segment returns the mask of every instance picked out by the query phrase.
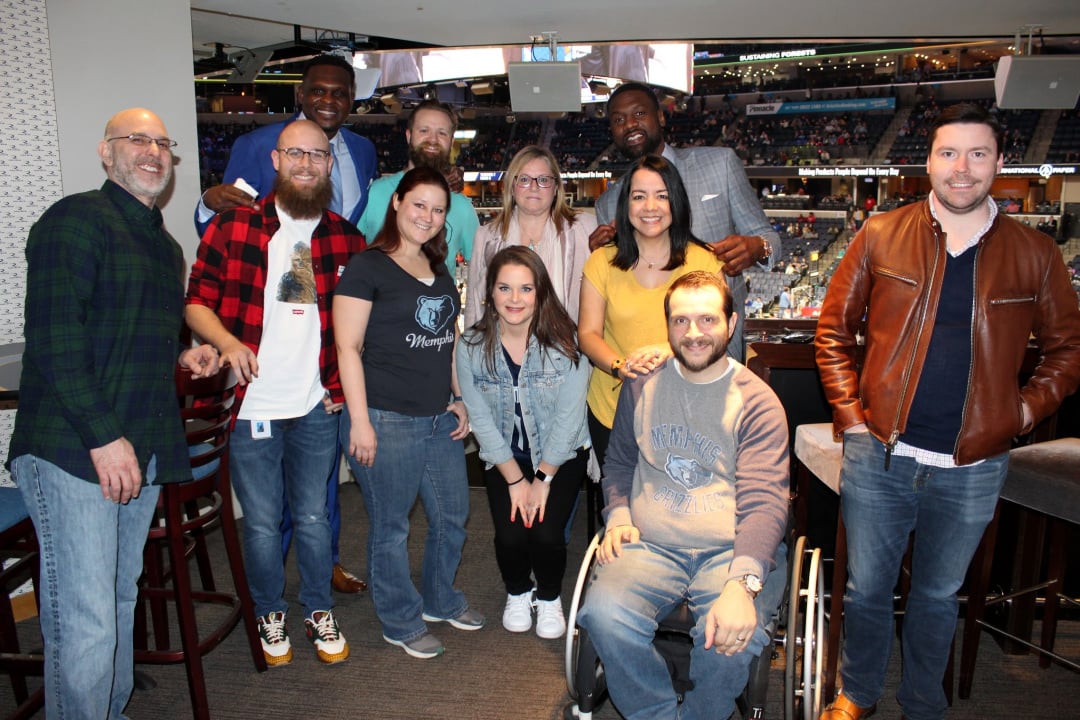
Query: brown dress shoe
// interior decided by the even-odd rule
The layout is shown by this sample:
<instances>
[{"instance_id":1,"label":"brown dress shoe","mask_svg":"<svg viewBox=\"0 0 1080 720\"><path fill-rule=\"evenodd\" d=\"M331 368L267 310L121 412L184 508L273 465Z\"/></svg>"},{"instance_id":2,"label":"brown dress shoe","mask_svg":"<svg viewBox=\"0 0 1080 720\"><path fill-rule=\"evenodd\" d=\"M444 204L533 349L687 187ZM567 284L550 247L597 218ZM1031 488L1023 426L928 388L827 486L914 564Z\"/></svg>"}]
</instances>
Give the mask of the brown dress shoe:
<instances>
[{"instance_id":1,"label":"brown dress shoe","mask_svg":"<svg viewBox=\"0 0 1080 720\"><path fill-rule=\"evenodd\" d=\"M876 710L876 704L870 706L866 708L862 708L856 705L841 693L837 697L834 702L829 705L825 708L820 716L819 720L859 720L871 716Z\"/></svg>"},{"instance_id":2,"label":"brown dress shoe","mask_svg":"<svg viewBox=\"0 0 1080 720\"><path fill-rule=\"evenodd\" d=\"M333 568L332 579L332 586L335 591L343 593L352 594L359 593L367 590L367 583L346 570L341 564L335 564Z\"/></svg>"}]
</instances>

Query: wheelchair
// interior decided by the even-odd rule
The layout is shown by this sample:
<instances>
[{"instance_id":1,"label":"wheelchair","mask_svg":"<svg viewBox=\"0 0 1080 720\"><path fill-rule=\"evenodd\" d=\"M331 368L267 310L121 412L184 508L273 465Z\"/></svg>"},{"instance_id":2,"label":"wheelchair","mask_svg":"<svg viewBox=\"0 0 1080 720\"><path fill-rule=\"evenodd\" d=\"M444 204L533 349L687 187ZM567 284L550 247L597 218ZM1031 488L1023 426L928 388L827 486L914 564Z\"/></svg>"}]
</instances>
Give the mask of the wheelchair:
<instances>
[{"instance_id":1,"label":"wheelchair","mask_svg":"<svg viewBox=\"0 0 1080 720\"><path fill-rule=\"evenodd\" d=\"M772 642L751 662L747 686L735 703L743 720L766 717L766 703L771 661L781 647L785 650L784 720L817 720L822 706L821 679L825 638L824 583L821 550L808 548L806 537L798 537L788 555L788 571L785 589L778 609L763 627ZM596 552L604 533L602 527L588 547L577 576L568 614L565 653L565 671L571 702L564 707L563 720L589 720L608 694L602 665L585 629L576 623L586 587L593 571ZM667 663L678 702L692 687L689 671L692 642L690 631L694 624L688 605L684 601L659 622L653 643Z\"/></svg>"}]
</instances>

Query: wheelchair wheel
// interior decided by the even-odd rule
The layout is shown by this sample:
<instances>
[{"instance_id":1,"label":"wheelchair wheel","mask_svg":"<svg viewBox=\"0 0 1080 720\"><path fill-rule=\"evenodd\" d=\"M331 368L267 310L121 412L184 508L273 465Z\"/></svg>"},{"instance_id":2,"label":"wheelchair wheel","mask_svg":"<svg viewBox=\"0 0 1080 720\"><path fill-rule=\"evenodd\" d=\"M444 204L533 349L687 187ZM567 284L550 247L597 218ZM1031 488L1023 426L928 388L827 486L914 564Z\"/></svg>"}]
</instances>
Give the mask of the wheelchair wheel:
<instances>
[{"instance_id":1,"label":"wheelchair wheel","mask_svg":"<svg viewBox=\"0 0 1080 720\"><path fill-rule=\"evenodd\" d=\"M603 535L603 528L595 535L588 546L576 580L567 618L567 626L565 652L565 673L568 690L571 697L576 701L578 697L575 679L578 665L580 645L579 641L581 631L577 625L577 617L585 586L592 571L593 559Z\"/></svg>"},{"instance_id":2,"label":"wheelchair wheel","mask_svg":"<svg viewBox=\"0 0 1080 720\"><path fill-rule=\"evenodd\" d=\"M791 579L787 611L787 625L784 642L786 659L785 674L785 720L817 720L821 709L821 682L824 644L824 580L820 548L806 549L807 537L799 537L791 560Z\"/></svg>"}]
</instances>

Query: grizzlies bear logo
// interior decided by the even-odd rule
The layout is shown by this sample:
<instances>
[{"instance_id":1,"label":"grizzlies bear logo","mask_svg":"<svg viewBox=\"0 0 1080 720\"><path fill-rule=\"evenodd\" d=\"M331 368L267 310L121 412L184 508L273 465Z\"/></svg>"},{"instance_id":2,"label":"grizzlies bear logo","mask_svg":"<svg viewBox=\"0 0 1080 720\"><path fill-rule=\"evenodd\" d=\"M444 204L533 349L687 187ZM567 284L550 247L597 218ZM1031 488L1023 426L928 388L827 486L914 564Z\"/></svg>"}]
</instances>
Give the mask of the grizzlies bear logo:
<instances>
[{"instance_id":1,"label":"grizzlies bear logo","mask_svg":"<svg viewBox=\"0 0 1080 720\"><path fill-rule=\"evenodd\" d=\"M454 306L452 300L448 295L437 297L422 296L418 298L415 319L420 327L434 335L440 333L453 316Z\"/></svg>"},{"instance_id":2,"label":"grizzlies bear logo","mask_svg":"<svg viewBox=\"0 0 1080 720\"><path fill-rule=\"evenodd\" d=\"M712 472L703 467L695 460L679 456L669 453L665 467L665 471L672 480L689 491L704 487L712 482Z\"/></svg>"}]
</instances>

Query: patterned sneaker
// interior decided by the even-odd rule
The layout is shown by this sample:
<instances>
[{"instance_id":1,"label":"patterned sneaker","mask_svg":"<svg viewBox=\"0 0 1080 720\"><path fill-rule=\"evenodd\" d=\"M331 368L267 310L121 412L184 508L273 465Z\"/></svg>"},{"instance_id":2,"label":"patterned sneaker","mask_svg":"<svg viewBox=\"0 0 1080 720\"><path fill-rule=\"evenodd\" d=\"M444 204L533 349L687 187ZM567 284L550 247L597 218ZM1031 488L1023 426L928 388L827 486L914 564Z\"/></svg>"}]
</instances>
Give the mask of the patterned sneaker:
<instances>
[{"instance_id":1,"label":"patterned sneaker","mask_svg":"<svg viewBox=\"0 0 1080 720\"><path fill-rule=\"evenodd\" d=\"M422 619L427 622L445 622L460 630L471 631L478 630L485 626L486 621L485 617L480 613L471 609L467 609L457 616L452 618L441 618L430 615L426 613L422 613Z\"/></svg>"},{"instance_id":2,"label":"patterned sneaker","mask_svg":"<svg viewBox=\"0 0 1080 720\"><path fill-rule=\"evenodd\" d=\"M307 636L316 648L318 659L323 663L332 664L344 661L350 656L349 648L345 638L339 629L331 610L313 612L311 616L305 620Z\"/></svg>"},{"instance_id":3,"label":"patterned sneaker","mask_svg":"<svg viewBox=\"0 0 1080 720\"><path fill-rule=\"evenodd\" d=\"M290 663L293 657L291 645L286 628L286 612L277 611L257 618L258 630L266 664L271 667L281 666Z\"/></svg>"},{"instance_id":4,"label":"patterned sneaker","mask_svg":"<svg viewBox=\"0 0 1080 720\"><path fill-rule=\"evenodd\" d=\"M517 595L508 594L502 618L502 624L507 631L518 633L530 631L532 627L533 593L530 591Z\"/></svg>"},{"instance_id":5,"label":"patterned sneaker","mask_svg":"<svg viewBox=\"0 0 1080 720\"><path fill-rule=\"evenodd\" d=\"M536 610L537 614L536 629L537 636L543 639L556 639L562 637L566 631L566 623L560 597L550 601L536 600Z\"/></svg>"}]
</instances>

